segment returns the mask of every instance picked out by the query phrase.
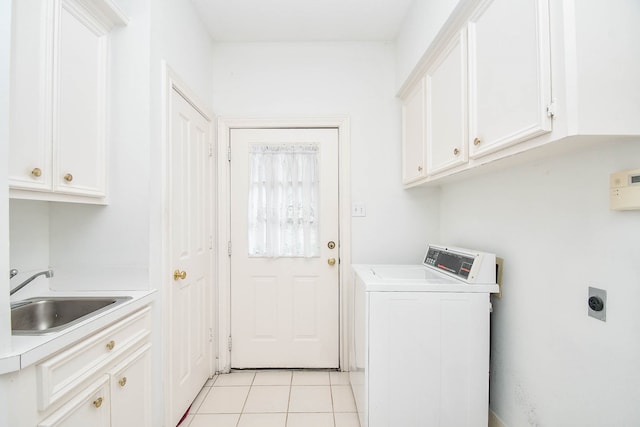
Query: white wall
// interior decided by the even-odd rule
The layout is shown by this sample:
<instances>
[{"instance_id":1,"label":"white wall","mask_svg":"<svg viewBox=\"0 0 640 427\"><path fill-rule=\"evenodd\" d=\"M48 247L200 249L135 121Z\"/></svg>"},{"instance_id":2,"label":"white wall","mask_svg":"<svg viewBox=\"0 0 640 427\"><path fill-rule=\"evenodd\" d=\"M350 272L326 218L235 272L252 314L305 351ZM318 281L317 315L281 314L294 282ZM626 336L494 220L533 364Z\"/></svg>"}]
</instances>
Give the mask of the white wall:
<instances>
[{"instance_id":1,"label":"white wall","mask_svg":"<svg viewBox=\"0 0 640 427\"><path fill-rule=\"evenodd\" d=\"M443 187L441 195L441 236L444 243L493 251L505 260L503 298L494 302L492 325L491 406L508 427L533 426L625 426L640 425L640 364L640 311L637 306L640 296L640 211L620 212L608 210L609 173L640 167L640 140L618 144L607 142L571 153L538 161L510 170L491 174ZM608 303L606 324L587 316L587 292L590 285L607 290Z\"/></svg>"},{"instance_id":2,"label":"white wall","mask_svg":"<svg viewBox=\"0 0 640 427\"><path fill-rule=\"evenodd\" d=\"M437 227L429 221L437 219L437 191L424 189L405 191L401 187L400 112L398 102L395 98L394 75L394 46L386 43L241 43L215 43L213 53L214 62L213 85L214 110L222 117L257 117L290 118L344 115L349 116L351 125L351 174L352 202L365 203L367 217L352 219L352 259L353 263L382 262L410 263L418 261L425 249L425 242L437 234ZM435 194L431 201L426 194Z\"/></svg>"},{"instance_id":3,"label":"white wall","mask_svg":"<svg viewBox=\"0 0 640 427\"><path fill-rule=\"evenodd\" d=\"M423 55L457 4L460 0L415 0L406 15L396 39L396 88L399 89Z\"/></svg>"},{"instance_id":4,"label":"white wall","mask_svg":"<svg viewBox=\"0 0 640 427\"><path fill-rule=\"evenodd\" d=\"M9 269L9 219L8 196L8 152L9 130L9 100L11 27L11 0L0 0L0 277L7 278ZM10 350L10 320L8 283L0 287L0 355ZM7 421L0 414L0 424Z\"/></svg>"}]
</instances>

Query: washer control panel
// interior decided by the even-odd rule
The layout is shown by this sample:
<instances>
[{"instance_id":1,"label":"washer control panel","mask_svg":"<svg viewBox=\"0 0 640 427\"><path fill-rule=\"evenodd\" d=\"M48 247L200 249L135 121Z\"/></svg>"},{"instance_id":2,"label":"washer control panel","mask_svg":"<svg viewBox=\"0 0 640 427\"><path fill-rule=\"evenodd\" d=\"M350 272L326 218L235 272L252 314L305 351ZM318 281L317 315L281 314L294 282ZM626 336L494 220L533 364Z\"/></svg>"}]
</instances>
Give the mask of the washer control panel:
<instances>
[{"instance_id":1,"label":"washer control panel","mask_svg":"<svg viewBox=\"0 0 640 427\"><path fill-rule=\"evenodd\" d=\"M432 245L429 245L427 251L423 264L424 265L438 271L443 272L467 283L496 283L495 255L471 250Z\"/></svg>"}]
</instances>

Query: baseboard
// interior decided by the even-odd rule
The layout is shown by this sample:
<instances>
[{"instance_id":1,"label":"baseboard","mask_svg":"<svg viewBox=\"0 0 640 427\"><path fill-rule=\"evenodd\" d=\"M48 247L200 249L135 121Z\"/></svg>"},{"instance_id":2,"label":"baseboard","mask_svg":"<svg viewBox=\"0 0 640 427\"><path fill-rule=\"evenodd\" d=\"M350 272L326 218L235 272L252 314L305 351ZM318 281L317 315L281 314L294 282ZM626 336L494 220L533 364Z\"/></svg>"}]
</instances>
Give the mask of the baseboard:
<instances>
[{"instance_id":1,"label":"baseboard","mask_svg":"<svg viewBox=\"0 0 640 427\"><path fill-rule=\"evenodd\" d=\"M507 427L505 423L491 410L489 410L489 414L488 427Z\"/></svg>"}]
</instances>

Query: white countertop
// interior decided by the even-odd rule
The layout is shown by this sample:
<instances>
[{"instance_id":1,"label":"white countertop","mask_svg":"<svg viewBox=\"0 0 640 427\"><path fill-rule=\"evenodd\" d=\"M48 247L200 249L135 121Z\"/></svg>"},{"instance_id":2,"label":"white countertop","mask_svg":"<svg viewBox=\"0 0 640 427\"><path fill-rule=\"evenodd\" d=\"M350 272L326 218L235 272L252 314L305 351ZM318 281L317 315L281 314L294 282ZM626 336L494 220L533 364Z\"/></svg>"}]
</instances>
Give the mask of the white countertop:
<instances>
[{"instance_id":1,"label":"white countertop","mask_svg":"<svg viewBox=\"0 0 640 427\"><path fill-rule=\"evenodd\" d=\"M11 351L0 356L0 375L23 369L86 337L147 305L155 301L157 291L101 291L65 292L41 291L36 296L31 293L23 295L15 301L37 296L42 297L75 297L128 296L132 298L107 310L101 312L63 330L55 333L45 335L27 336L12 335L11 342Z\"/></svg>"}]
</instances>

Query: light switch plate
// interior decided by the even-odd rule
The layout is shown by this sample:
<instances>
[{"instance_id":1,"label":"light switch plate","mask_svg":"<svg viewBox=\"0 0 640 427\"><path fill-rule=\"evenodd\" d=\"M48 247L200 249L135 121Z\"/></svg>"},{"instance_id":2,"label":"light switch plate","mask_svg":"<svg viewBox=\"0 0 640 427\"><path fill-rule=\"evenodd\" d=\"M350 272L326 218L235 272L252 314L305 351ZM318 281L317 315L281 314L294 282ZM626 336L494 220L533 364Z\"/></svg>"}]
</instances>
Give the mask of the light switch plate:
<instances>
[{"instance_id":1,"label":"light switch plate","mask_svg":"<svg viewBox=\"0 0 640 427\"><path fill-rule=\"evenodd\" d=\"M352 217L366 217L366 209L364 204L360 203L354 203L352 206Z\"/></svg>"}]
</instances>

